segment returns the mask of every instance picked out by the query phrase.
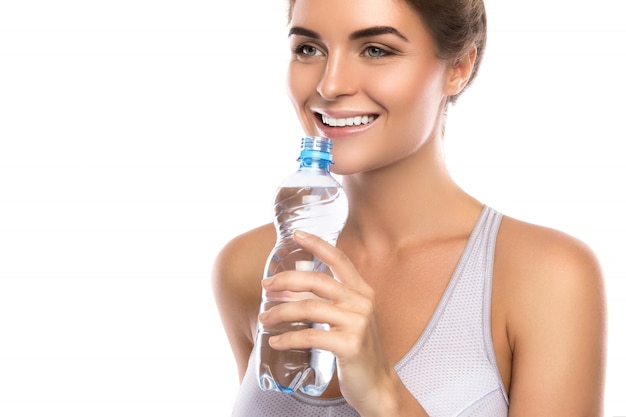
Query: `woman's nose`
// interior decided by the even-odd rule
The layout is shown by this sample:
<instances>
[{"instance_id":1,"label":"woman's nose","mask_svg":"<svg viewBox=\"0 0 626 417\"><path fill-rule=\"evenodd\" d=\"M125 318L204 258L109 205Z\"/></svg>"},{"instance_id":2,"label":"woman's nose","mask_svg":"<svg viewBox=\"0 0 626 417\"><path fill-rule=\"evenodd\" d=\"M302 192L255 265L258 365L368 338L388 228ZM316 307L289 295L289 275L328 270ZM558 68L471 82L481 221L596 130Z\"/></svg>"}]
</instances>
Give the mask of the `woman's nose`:
<instances>
[{"instance_id":1,"label":"woman's nose","mask_svg":"<svg viewBox=\"0 0 626 417\"><path fill-rule=\"evenodd\" d=\"M320 96L327 100L334 100L341 96L348 95L353 95L357 91L358 79L355 63L350 62L350 57L331 55L327 61L321 78L317 86L317 91Z\"/></svg>"}]
</instances>

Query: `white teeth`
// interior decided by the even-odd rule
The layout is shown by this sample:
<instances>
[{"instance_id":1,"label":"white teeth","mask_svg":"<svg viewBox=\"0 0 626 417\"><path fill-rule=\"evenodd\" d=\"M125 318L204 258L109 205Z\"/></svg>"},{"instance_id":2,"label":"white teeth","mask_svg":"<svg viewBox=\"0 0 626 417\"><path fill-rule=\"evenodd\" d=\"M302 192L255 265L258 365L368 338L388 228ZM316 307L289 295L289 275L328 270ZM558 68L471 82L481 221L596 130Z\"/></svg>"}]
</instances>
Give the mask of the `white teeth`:
<instances>
[{"instance_id":1,"label":"white teeth","mask_svg":"<svg viewBox=\"0 0 626 417\"><path fill-rule=\"evenodd\" d=\"M363 125L370 123L374 120L374 116L367 116L367 115L344 118L333 118L326 115L322 115L322 120L324 124L334 127L355 126Z\"/></svg>"}]
</instances>

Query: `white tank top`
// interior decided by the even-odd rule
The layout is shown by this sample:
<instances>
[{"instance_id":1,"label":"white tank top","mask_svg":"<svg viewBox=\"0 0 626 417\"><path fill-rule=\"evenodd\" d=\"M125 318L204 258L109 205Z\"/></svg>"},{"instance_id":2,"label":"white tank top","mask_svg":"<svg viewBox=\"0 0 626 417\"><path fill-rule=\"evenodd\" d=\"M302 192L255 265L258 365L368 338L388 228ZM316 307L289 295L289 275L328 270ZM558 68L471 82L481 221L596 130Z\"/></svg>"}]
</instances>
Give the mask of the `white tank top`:
<instances>
[{"instance_id":1,"label":"white tank top","mask_svg":"<svg viewBox=\"0 0 626 417\"><path fill-rule=\"evenodd\" d=\"M508 399L497 366L491 335L491 288L496 238L502 215L489 207L485 206L443 295L425 330L411 349L394 367L406 387L417 399L431 417L506 417L508 413ZM235 401L232 417L358 417L359 415L343 398L327 399L309 397L301 393L287 394L261 391L256 380L256 364L253 353Z\"/></svg>"}]
</instances>

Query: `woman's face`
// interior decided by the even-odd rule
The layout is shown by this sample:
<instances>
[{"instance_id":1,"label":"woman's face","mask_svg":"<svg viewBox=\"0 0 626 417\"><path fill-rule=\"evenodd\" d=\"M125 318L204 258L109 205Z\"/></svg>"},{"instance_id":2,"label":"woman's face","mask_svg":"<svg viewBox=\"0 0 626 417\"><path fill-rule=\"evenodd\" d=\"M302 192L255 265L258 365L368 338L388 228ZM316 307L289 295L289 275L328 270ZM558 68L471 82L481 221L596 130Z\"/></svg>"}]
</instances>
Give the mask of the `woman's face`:
<instances>
[{"instance_id":1,"label":"woman's face","mask_svg":"<svg viewBox=\"0 0 626 417\"><path fill-rule=\"evenodd\" d=\"M326 136L333 139L334 173L347 174L376 169L403 159L421 149L423 144L440 134L440 121L449 89L446 64L436 57L434 43L418 16L404 1L392 0L296 0L289 29L289 38L292 55L288 70L288 86L289 94L305 132L310 135Z\"/></svg>"}]
</instances>

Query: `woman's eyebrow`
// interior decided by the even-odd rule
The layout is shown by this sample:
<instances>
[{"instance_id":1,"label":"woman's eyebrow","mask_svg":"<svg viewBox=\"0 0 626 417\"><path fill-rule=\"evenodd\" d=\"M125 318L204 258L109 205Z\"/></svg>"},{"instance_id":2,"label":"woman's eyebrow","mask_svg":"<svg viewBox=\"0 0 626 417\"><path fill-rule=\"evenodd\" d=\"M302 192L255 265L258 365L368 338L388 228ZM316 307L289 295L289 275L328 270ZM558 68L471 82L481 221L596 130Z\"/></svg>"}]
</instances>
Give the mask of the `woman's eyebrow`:
<instances>
[{"instance_id":1,"label":"woman's eyebrow","mask_svg":"<svg viewBox=\"0 0 626 417\"><path fill-rule=\"evenodd\" d=\"M349 36L350 40L354 40L362 38L390 34L394 35L408 42L408 38L394 28L389 26L375 26L355 31ZM320 35L316 32L299 26L295 26L290 28L288 36L297 35L308 37L314 39L321 39Z\"/></svg>"},{"instance_id":2,"label":"woman's eyebrow","mask_svg":"<svg viewBox=\"0 0 626 417\"><path fill-rule=\"evenodd\" d=\"M315 39L319 39L321 38L319 34L311 30L302 27L296 26L292 27L291 27L289 31L288 36L297 35L303 36Z\"/></svg>"},{"instance_id":3,"label":"woman's eyebrow","mask_svg":"<svg viewBox=\"0 0 626 417\"><path fill-rule=\"evenodd\" d=\"M388 34L392 34L408 42L408 38L401 33L396 29L392 27L388 26L375 26L353 32L350 36L350 40L355 40L361 38L381 35Z\"/></svg>"}]
</instances>

